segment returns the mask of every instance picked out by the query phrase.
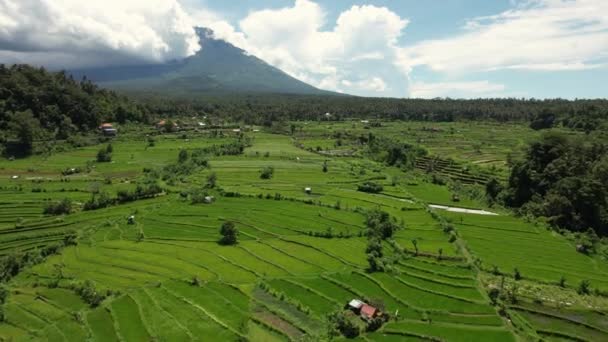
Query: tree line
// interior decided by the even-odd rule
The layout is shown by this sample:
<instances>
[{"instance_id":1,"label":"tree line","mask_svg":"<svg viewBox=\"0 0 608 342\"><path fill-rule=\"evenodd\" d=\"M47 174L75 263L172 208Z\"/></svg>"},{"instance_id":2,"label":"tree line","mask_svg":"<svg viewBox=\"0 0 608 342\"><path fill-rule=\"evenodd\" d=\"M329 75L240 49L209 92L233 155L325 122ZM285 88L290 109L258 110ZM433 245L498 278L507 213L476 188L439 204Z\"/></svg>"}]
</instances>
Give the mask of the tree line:
<instances>
[{"instance_id":1,"label":"tree line","mask_svg":"<svg viewBox=\"0 0 608 342\"><path fill-rule=\"evenodd\" d=\"M371 98L348 96L265 94L202 95L196 98L165 97L159 94L151 95L135 95L146 102L152 111L166 115L178 114L187 116L202 114L227 120L271 127L273 123L283 120L342 120L353 118L429 121L490 120L501 122L517 121L522 122L530 122L536 119L543 113L548 113L554 117L552 124L562 124L570 128L583 129L597 129L597 119L603 122L608 116L608 100L602 99L577 100L555 99L540 100L536 99L501 98L491 99L472 99L468 100L447 98L425 99Z\"/></svg>"}]
</instances>

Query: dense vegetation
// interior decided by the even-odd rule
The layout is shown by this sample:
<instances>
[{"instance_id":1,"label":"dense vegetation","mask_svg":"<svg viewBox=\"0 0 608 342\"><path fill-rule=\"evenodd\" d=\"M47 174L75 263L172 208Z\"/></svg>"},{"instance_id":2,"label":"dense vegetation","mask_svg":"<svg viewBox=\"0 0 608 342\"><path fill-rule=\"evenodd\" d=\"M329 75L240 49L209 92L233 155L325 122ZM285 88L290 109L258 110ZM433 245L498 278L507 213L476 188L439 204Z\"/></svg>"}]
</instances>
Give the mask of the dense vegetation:
<instances>
[{"instance_id":1,"label":"dense vegetation","mask_svg":"<svg viewBox=\"0 0 608 342\"><path fill-rule=\"evenodd\" d=\"M140 95L149 104L153 111L165 115L183 115L204 114L227 120L269 125L275 122L286 119L297 120L341 120L347 118L378 118L396 120L437 121L446 121L473 120L478 121L489 120L501 122L530 122L544 111L553 114L555 118L550 126L560 125L585 130L591 130L599 128L597 124L602 122L608 114L608 101L600 99L596 100L577 100L573 101L560 99L545 100L529 99L474 99L470 100L448 99L409 99L367 98L340 96L262 95L229 95L219 96L203 95L199 98L186 98L182 99L168 98L156 93L156 96Z\"/></svg>"},{"instance_id":2,"label":"dense vegetation","mask_svg":"<svg viewBox=\"0 0 608 342\"><path fill-rule=\"evenodd\" d=\"M43 69L24 65L7 66L0 64L0 144L10 147L14 151L25 153L31 152L34 142L39 140L66 139L77 132L92 130L105 121L123 123L129 121L147 121L149 113L144 106L138 105L125 97L99 87L88 80L76 81L62 72L49 72Z\"/></svg>"},{"instance_id":3,"label":"dense vegetation","mask_svg":"<svg viewBox=\"0 0 608 342\"><path fill-rule=\"evenodd\" d=\"M576 231L584 231L591 227L600 235L608 235L608 144L605 136L592 137L588 136L570 136L551 132L543 135L541 139L531 144L523 160L514 164L505 195L505 200L508 205L522 208L522 211L547 218L548 222L558 227Z\"/></svg>"}]
</instances>

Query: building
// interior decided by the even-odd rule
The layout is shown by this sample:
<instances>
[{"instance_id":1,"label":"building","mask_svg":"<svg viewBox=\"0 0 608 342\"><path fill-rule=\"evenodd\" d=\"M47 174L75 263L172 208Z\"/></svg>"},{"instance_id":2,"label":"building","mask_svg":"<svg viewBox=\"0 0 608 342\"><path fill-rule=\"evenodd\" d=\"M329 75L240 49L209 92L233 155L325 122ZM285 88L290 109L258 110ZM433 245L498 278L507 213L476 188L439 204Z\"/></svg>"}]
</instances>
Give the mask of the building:
<instances>
[{"instance_id":1,"label":"building","mask_svg":"<svg viewBox=\"0 0 608 342\"><path fill-rule=\"evenodd\" d=\"M304 190L306 194L311 194L312 191L311 187L305 187L305 188Z\"/></svg>"},{"instance_id":2,"label":"building","mask_svg":"<svg viewBox=\"0 0 608 342\"><path fill-rule=\"evenodd\" d=\"M347 305L348 308L353 311L357 313L359 313L359 312L361 308L365 303L363 301L356 299L352 299Z\"/></svg>"},{"instance_id":3,"label":"building","mask_svg":"<svg viewBox=\"0 0 608 342\"><path fill-rule=\"evenodd\" d=\"M365 320L370 320L374 318L379 314L379 310L376 308L372 306L367 304L363 304L360 309L360 313L361 317Z\"/></svg>"},{"instance_id":4,"label":"building","mask_svg":"<svg viewBox=\"0 0 608 342\"><path fill-rule=\"evenodd\" d=\"M101 133L105 136L116 136L117 134L117 129L115 129L111 123L102 123L98 128Z\"/></svg>"},{"instance_id":5,"label":"building","mask_svg":"<svg viewBox=\"0 0 608 342\"><path fill-rule=\"evenodd\" d=\"M166 128L167 120L165 120L163 119L156 123L156 128L160 130ZM178 127L178 125L174 122L172 122L173 129L177 129Z\"/></svg>"},{"instance_id":6,"label":"building","mask_svg":"<svg viewBox=\"0 0 608 342\"><path fill-rule=\"evenodd\" d=\"M116 136L117 134L117 130L114 128L104 128L102 131L103 135L106 136Z\"/></svg>"}]
</instances>

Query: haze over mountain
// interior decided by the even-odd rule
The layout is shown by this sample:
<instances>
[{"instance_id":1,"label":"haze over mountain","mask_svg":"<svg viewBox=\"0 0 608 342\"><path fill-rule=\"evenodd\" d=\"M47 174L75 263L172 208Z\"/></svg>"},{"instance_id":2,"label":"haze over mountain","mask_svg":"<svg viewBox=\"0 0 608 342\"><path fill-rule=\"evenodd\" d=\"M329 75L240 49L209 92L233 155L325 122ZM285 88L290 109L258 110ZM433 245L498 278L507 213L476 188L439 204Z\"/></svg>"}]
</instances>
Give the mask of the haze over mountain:
<instances>
[{"instance_id":1,"label":"haze over mountain","mask_svg":"<svg viewBox=\"0 0 608 342\"><path fill-rule=\"evenodd\" d=\"M168 95L194 95L202 93L220 93L229 92L262 93L319 94L338 94L316 88L295 78L223 40L215 39L211 30L206 28L196 28L196 32L199 38L202 48L194 55L181 60L175 60L161 64L146 64L124 65L74 70L69 71L77 80L85 76L91 80L109 88L126 91L149 92L162 92Z\"/></svg>"}]
</instances>

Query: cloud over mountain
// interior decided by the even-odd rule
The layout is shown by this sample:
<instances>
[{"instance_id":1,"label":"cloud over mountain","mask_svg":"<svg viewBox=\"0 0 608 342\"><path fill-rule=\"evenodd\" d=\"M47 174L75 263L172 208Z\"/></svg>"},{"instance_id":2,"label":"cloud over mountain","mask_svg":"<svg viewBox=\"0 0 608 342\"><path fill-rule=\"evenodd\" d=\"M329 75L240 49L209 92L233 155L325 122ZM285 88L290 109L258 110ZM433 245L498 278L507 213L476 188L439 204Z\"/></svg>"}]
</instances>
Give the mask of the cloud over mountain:
<instances>
[{"instance_id":1,"label":"cloud over mountain","mask_svg":"<svg viewBox=\"0 0 608 342\"><path fill-rule=\"evenodd\" d=\"M56 1L52 0L0 0L0 58L3 63L24 62L57 66L76 65L82 66L140 62L144 61L154 63L191 56L200 49L191 19L177 0L115 0L93 1L69 0Z\"/></svg>"}]
</instances>

